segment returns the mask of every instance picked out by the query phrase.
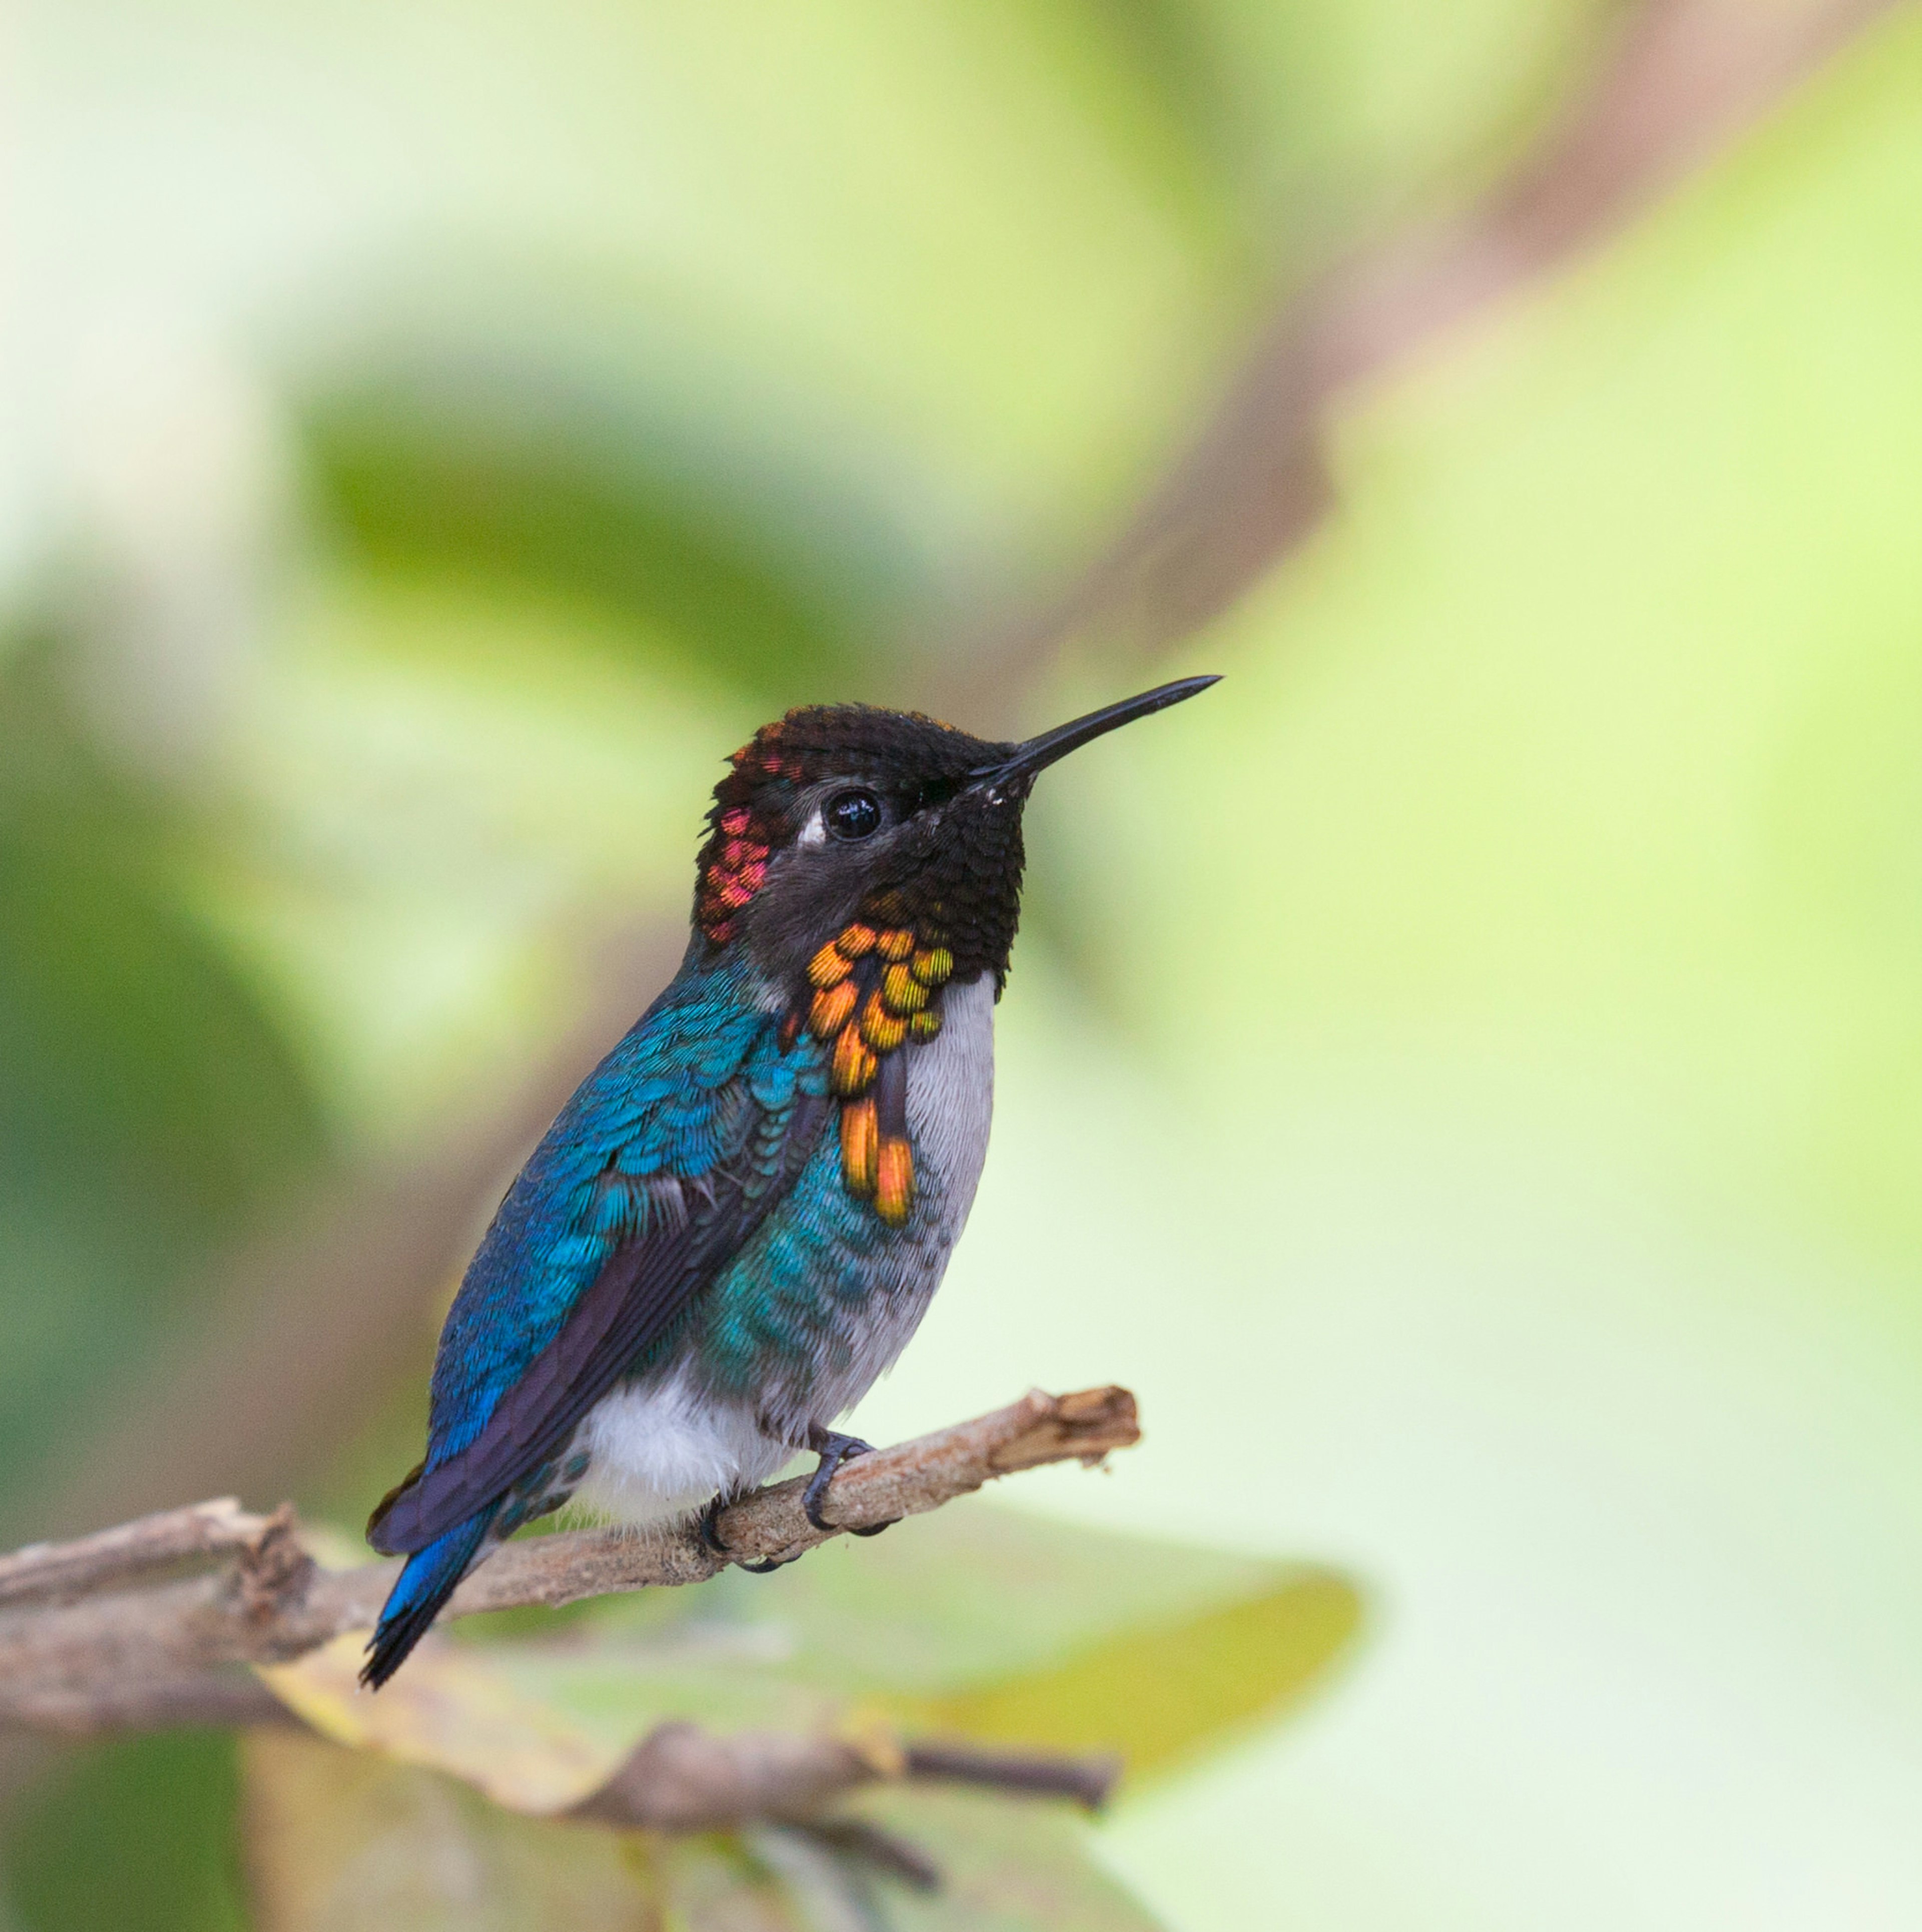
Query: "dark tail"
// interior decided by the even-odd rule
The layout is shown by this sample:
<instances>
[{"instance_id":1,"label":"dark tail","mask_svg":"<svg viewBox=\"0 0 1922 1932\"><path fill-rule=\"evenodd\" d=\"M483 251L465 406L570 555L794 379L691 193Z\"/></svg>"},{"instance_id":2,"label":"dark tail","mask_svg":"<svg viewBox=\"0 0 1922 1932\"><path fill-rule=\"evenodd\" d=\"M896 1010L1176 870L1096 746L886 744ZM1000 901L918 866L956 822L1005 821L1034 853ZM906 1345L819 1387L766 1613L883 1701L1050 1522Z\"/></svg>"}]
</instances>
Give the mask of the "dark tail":
<instances>
[{"instance_id":1,"label":"dark tail","mask_svg":"<svg viewBox=\"0 0 1922 1932\"><path fill-rule=\"evenodd\" d=\"M410 1557L385 1604L360 1675L361 1683L376 1690L388 1681L427 1630L475 1559L496 1511L490 1506L432 1541Z\"/></svg>"}]
</instances>

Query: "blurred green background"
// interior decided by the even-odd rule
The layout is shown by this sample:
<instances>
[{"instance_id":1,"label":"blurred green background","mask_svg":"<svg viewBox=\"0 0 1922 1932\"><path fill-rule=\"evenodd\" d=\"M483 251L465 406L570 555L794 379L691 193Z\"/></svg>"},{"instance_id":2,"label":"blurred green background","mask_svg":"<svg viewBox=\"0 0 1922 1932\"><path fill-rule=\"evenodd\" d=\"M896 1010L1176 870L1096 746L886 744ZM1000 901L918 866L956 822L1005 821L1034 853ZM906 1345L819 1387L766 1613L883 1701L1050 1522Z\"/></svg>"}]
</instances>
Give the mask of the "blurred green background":
<instances>
[{"instance_id":1,"label":"blurred green background","mask_svg":"<svg viewBox=\"0 0 1922 1932\"><path fill-rule=\"evenodd\" d=\"M997 1137L971 1229L920 1339L856 1421L885 1440L1045 1387L1129 1383L1150 1432L1105 1481L1051 1472L1006 1500L1054 1517L1342 1566L1371 1595L1366 1644L1304 1713L1120 1805L1101 1855L1173 1927L1379 1929L1913 1926L1922 1910L1922 19L1892 10L1654 206L1339 399L1328 515L1208 626L1150 655L1119 621L1030 650L997 647L1055 596L1181 450L1262 322L1357 249L1478 205L1599 71L1625 16L1591 0L564 0L555 5L25 0L0 90L0 1532L13 1542L228 1488L357 1517L412 1457L423 1374L452 1274L543 1113L672 968L701 808L722 754L791 702L926 703L976 730L1012 732L1180 671L1225 673L1219 694L1060 768L1034 805L1027 921L1002 1018ZM214 1850L235 1774L216 1742L160 1740L15 1778L5 1908L23 1932L90 1921L60 1892L89 1806L131 1806L107 1880L118 1927L237 1924Z\"/></svg>"}]
</instances>

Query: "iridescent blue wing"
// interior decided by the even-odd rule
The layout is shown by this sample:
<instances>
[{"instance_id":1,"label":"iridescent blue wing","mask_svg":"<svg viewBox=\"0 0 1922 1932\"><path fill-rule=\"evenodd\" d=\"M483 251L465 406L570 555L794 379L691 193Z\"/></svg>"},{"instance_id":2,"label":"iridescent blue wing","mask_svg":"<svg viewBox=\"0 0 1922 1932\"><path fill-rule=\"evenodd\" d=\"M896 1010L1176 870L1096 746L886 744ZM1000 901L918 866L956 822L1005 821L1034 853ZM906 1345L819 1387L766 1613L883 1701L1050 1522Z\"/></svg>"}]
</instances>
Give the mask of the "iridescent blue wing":
<instances>
[{"instance_id":1,"label":"iridescent blue wing","mask_svg":"<svg viewBox=\"0 0 1922 1932\"><path fill-rule=\"evenodd\" d=\"M778 1021L718 974L670 988L571 1099L504 1200L448 1316L436 1365L428 1456L421 1470L382 1502L367 1528L370 1542L385 1553L415 1552L490 1505L562 1450L582 1418L668 1334L679 1316L781 1198L811 1154L829 1112L825 1065L807 1040L783 1044Z\"/></svg>"}]
</instances>

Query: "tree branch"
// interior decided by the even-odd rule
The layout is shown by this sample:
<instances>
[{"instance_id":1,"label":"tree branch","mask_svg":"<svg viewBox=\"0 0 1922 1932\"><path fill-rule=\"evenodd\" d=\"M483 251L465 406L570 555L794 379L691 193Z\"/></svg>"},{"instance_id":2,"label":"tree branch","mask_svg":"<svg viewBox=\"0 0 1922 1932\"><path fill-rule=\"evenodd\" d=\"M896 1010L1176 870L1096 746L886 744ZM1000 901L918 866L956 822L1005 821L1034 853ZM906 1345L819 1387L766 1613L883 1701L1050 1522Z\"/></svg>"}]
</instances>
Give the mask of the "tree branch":
<instances>
[{"instance_id":1,"label":"tree branch","mask_svg":"<svg viewBox=\"0 0 1922 1932\"><path fill-rule=\"evenodd\" d=\"M836 1737L749 1731L721 1737L685 1723L669 1723L654 1730L599 1789L571 1809L570 1816L622 1827L685 1832L731 1828L750 1821L811 1820L848 1791L890 1779L965 1785L1009 1793L1064 1798L1092 1812L1104 1806L1120 1774L1118 1760L981 1750L946 1740L916 1741L897 1753L877 1754Z\"/></svg>"},{"instance_id":2,"label":"tree branch","mask_svg":"<svg viewBox=\"0 0 1922 1932\"><path fill-rule=\"evenodd\" d=\"M63 1598L85 1594L124 1577L218 1553L240 1552L257 1544L270 1520L244 1513L234 1498L223 1498L154 1514L62 1544L37 1542L0 1557L0 1604L40 1598Z\"/></svg>"},{"instance_id":3,"label":"tree branch","mask_svg":"<svg viewBox=\"0 0 1922 1932\"><path fill-rule=\"evenodd\" d=\"M186 1708L197 1684L230 1709L238 1694L220 1670L237 1663L287 1661L345 1633L370 1628L401 1566L397 1561L324 1572L302 1549L290 1508L250 1519L221 1504L152 1518L73 1544L18 1553L16 1576L75 1577L94 1566L93 1592L76 1600L0 1610L0 1722L70 1732L99 1729L117 1712ZM790 1559L838 1534L935 1509L1003 1474L1075 1459L1090 1465L1139 1439L1135 1401L1127 1390L1109 1387L1057 1397L1035 1391L1006 1408L849 1462L833 1480L826 1509L834 1527L817 1531L802 1514L803 1478L757 1490L720 1514L716 1528L735 1560ZM449 1616L529 1605L557 1606L598 1594L703 1581L727 1566L689 1528L643 1537L625 1530L588 1531L527 1539L505 1545L455 1592ZM120 1590L100 1587L126 1570L134 1550L166 1551L168 1563L187 1554L231 1554L235 1561L212 1573ZM193 1518L202 1547L189 1551L186 1519ZM100 1567L114 1552L119 1569Z\"/></svg>"},{"instance_id":4,"label":"tree branch","mask_svg":"<svg viewBox=\"0 0 1922 1932\"><path fill-rule=\"evenodd\" d=\"M1099 626L1115 642L1145 653L1165 647L1225 610L1317 526L1333 500L1324 445L1328 416L1344 394L1398 366L1475 313L1517 292L1612 234L1704 164L1891 4L1876 0L1642 0L1603 58L1512 170L1472 206L1353 251L1270 313L1211 410L1110 540L1061 593L953 657L974 689L1015 676L1027 688L1063 641Z\"/></svg>"}]
</instances>

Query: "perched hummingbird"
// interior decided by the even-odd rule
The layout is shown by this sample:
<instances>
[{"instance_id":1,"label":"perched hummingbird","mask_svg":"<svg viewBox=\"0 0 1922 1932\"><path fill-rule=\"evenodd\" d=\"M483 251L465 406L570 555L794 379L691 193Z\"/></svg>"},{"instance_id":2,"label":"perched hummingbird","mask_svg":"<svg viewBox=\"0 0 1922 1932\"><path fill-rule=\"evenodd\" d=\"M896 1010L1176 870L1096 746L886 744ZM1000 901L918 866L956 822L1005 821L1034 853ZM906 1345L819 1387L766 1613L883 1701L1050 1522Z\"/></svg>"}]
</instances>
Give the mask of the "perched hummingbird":
<instances>
[{"instance_id":1,"label":"perched hummingbird","mask_svg":"<svg viewBox=\"0 0 1922 1932\"><path fill-rule=\"evenodd\" d=\"M707 815L688 948L675 979L569 1100L506 1194L466 1273L439 1340L425 1460L375 1510L367 1534L376 1550L409 1557L383 1609L361 1676L376 1688L391 1676L474 1564L523 1524L572 1502L632 1524L700 1520L712 1543L715 1510L805 1450L820 1457L805 1503L816 1525L835 1471L868 1446L831 1428L896 1359L922 1318L971 1205L989 1136L993 1018L1015 932L1023 868L1022 811L1039 771L1108 730L1186 699L1216 681L1203 676L1164 685L1021 744L986 742L923 716L852 705L792 710L734 754Z\"/></svg>"}]
</instances>

